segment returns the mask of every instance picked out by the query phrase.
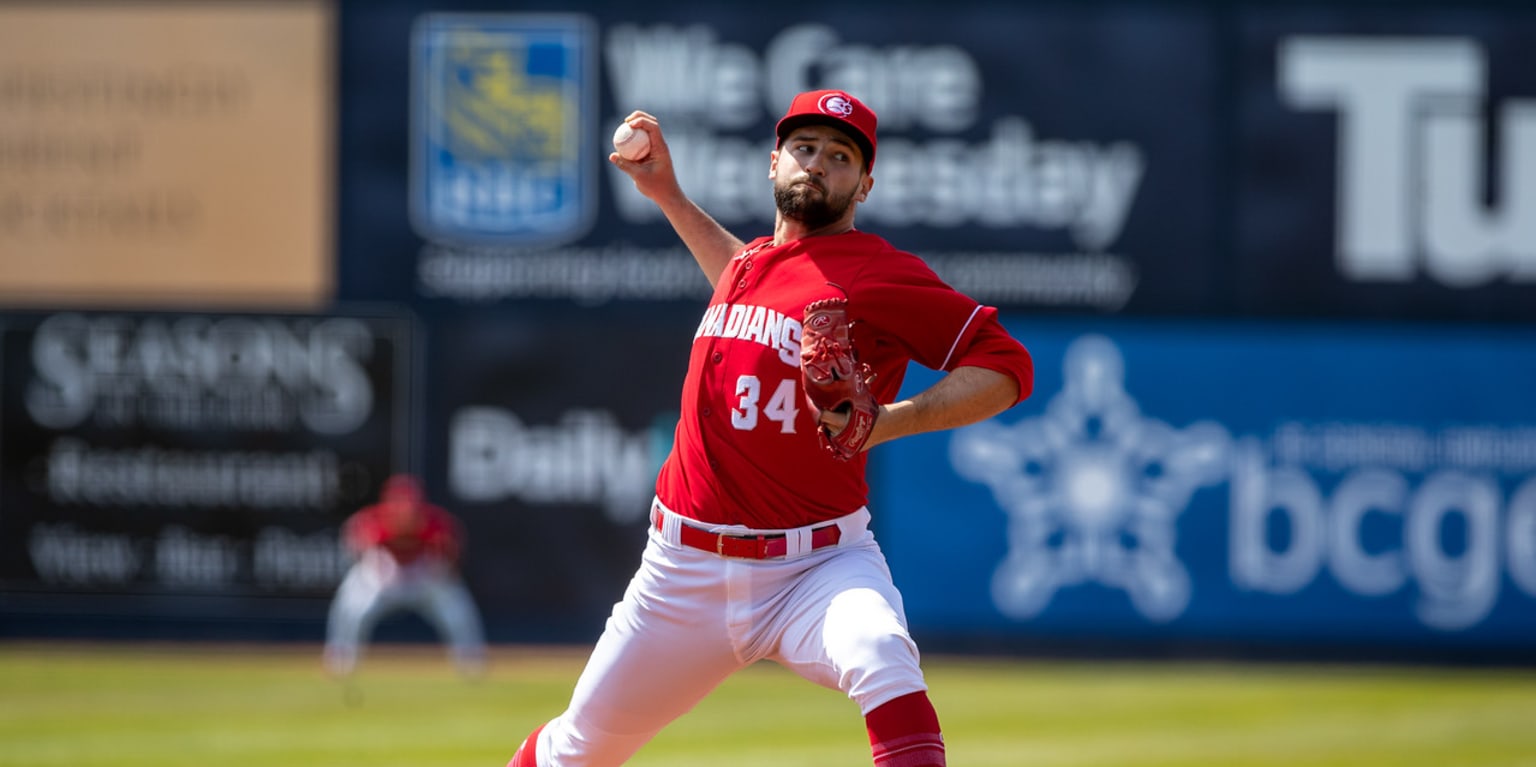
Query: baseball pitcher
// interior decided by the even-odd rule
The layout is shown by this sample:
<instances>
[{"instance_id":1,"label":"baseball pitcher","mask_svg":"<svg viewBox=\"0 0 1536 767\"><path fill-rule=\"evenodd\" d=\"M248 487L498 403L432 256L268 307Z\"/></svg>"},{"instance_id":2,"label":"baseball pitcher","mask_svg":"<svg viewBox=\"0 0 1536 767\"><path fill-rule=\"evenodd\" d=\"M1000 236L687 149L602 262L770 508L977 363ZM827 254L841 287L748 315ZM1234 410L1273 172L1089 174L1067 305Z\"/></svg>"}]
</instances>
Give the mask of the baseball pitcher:
<instances>
[{"instance_id":1,"label":"baseball pitcher","mask_svg":"<svg viewBox=\"0 0 1536 767\"><path fill-rule=\"evenodd\" d=\"M1002 327L992 309L942 283L922 260L854 227L855 210L870 195L877 142L875 112L845 91L825 90L798 94L776 127L777 142L765 166L778 211L773 232L744 244L682 193L659 122L646 112L633 112L625 122L649 136L647 153L628 148L609 157L665 215L715 288L692 340L674 446L659 474L642 564L612 613L564 712L532 731L512 758L509 767L616 767L735 671L767 659L849 697L863 714L876 767L933 767L945 765L945 746L898 592L870 526L865 450L901 436L954 428L991 417L1029 396L1034 381L1030 355ZM934 386L906 400L896 400L909 360L946 373ZM783 748L794 749L794 733L784 733ZM930 524L949 524L938 508Z\"/></svg>"}]
</instances>

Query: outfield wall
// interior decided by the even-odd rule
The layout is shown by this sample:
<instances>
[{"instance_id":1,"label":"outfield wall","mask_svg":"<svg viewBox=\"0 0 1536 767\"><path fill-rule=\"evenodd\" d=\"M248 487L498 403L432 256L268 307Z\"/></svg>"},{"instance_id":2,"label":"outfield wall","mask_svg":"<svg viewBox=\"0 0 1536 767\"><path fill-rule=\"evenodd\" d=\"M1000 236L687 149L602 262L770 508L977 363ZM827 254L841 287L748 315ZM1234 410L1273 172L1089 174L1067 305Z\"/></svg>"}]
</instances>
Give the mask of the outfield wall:
<instances>
[{"instance_id":1,"label":"outfield wall","mask_svg":"<svg viewBox=\"0 0 1536 767\"><path fill-rule=\"evenodd\" d=\"M328 593L343 566L333 533L391 470L414 470L471 531L465 571L496 641L589 641L636 564L651 481L670 444L683 366L708 286L663 220L606 161L611 126L637 107L661 118L686 190L737 233L767 232L773 216L764 182L774 117L794 91L836 85L860 93L882 117L876 184L859 224L923 256L952 283L996 307L1035 355L1040 382L1032 400L980 428L880 447L871 459L876 521L920 634L991 646L1271 646L1282 652L1386 651L1452 658L1536 656L1532 438L1536 302L1536 75L1523 59L1536 37L1536 12L1516 3L1091 3L844 3L785 19L741 6L673 2L635 13L608 3L290 2L272 6L321 48L250 47L254 33L179 70L146 53L118 79L90 68L96 21L65 2L45 24L4 7L0 29L55 40L46 53L0 56L0 334L0 633L166 633L317 639ZM224 28L187 4L142 4L145 16ZM55 189L123 190L60 208Z\"/></svg>"}]
</instances>

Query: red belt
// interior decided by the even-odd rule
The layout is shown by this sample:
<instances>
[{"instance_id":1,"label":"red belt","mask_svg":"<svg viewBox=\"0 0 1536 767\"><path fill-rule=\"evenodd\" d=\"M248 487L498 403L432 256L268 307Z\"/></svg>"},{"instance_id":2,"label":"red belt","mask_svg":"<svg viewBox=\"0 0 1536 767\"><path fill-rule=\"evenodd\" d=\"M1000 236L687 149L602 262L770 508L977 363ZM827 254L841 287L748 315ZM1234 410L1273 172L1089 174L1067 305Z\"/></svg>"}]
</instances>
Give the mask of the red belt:
<instances>
[{"instance_id":1,"label":"red belt","mask_svg":"<svg viewBox=\"0 0 1536 767\"><path fill-rule=\"evenodd\" d=\"M761 560L786 556L788 549L786 535L781 533L775 534L746 535L715 533L686 524L680 524L680 542L686 546L726 557ZM841 540L841 530L836 523L813 529L810 536L810 549L814 550L835 545ZM665 516L659 513L654 515L656 528L661 531Z\"/></svg>"}]
</instances>

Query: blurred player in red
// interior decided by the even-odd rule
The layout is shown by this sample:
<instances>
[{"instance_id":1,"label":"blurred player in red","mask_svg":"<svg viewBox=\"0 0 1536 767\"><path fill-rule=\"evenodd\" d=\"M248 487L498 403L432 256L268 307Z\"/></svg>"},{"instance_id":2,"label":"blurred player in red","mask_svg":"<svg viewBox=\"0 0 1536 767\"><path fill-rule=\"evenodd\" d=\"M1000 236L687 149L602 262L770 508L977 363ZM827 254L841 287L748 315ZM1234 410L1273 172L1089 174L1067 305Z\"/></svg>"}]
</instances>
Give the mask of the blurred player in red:
<instances>
[{"instance_id":1,"label":"blurred player in red","mask_svg":"<svg viewBox=\"0 0 1536 767\"><path fill-rule=\"evenodd\" d=\"M338 588L329 613L324 661L327 671L341 678L353 673L363 646L379 619L400 609L415 610L429 621L448 642L451 657L462 674L477 677L484 669L485 647L479 613L457 570L463 537L460 523L444 509L425 500L419 482L410 475L398 474L385 481L379 502L362 508L346 521L342 531L343 543L357 560Z\"/></svg>"}]
</instances>

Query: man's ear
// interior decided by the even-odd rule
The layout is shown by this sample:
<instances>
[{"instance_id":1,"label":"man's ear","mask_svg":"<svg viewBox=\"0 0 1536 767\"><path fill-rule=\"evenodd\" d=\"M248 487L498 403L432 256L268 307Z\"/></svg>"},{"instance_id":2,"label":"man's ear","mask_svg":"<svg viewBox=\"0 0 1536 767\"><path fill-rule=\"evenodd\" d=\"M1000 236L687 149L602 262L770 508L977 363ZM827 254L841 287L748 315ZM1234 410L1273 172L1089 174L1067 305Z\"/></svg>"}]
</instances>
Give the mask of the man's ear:
<instances>
[{"instance_id":1,"label":"man's ear","mask_svg":"<svg viewBox=\"0 0 1536 767\"><path fill-rule=\"evenodd\" d=\"M770 179L776 179L776 167L779 154L779 150L777 149L770 151L770 167L768 177Z\"/></svg>"},{"instance_id":2,"label":"man's ear","mask_svg":"<svg viewBox=\"0 0 1536 767\"><path fill-rule=\"evenodd\" d=\"M872 176L865 175L861 181L861 189L856 198L858 202L864 202L867 198L869 193L872 188L874 181Z\"/></svg>"}]
</instances>

